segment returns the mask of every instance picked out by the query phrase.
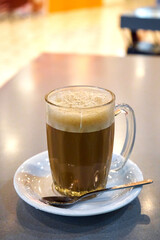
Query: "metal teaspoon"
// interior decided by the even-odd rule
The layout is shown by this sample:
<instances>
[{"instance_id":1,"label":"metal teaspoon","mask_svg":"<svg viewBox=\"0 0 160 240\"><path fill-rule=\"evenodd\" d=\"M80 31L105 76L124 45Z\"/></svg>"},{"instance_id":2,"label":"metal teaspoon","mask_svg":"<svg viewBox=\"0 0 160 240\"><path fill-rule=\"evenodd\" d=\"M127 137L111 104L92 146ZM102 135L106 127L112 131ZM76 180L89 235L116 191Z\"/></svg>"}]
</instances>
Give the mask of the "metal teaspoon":
<instances>
[{"instance_id":1,"label":"metal teaspoon","mask_svg":"<svg viewBox=\"0 0 160 240\"><path fill-rule=\"evenodd\" d=\"M79 197L75 197L59 196L54 196L42 197L42 199L40 199L40 201L46 204L54 206L61 206L61 207L65 206L69 206L74 204L82 200L86 200L84 199L95 194L97 194L102 193L106 191L117 190L126 188L137 187L148 184L153 183L153 180L149 179L146 180L140 181L139 182L135 182L127 184L116 186L103 189L90 192L83 195Z\"/></svg>"}]
</instances>

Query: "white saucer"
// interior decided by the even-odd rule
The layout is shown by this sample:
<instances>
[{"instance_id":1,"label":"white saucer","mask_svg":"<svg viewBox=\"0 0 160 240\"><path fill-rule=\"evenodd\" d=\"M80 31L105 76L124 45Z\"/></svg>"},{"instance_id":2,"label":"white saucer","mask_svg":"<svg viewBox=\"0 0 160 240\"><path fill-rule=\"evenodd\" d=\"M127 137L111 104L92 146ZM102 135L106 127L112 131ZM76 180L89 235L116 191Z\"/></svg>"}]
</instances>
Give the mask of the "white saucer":
<instances>
[{"instance_id":1,"label":"white saucer","mask_svg":"<svg viewBox=\"0 0 160 240\"><path fill-rule=\"evenodd\" d=\"M34 156L23 163L17 170L14 177L14 186L17 193L25 202L37 209L47 212L59 215L70 216L88 216L101 214L110 212L118 209L128 204L136 198L141 191L141 187L130 189L117 190L103 193L95 198L91 199L87 201L81 202L71 207L64 208L60 208L47 205L38 200L44 196L57 195L57 193L53 192L51 185L52 185L52 180L49 163L47 150L46 151ZM107 187L133 182L139 181L143 180L143 176L140 170L137 165L130 160L128 160L123 169L118 172L109 174L109 177Z\"/></svg>"}]
</instances>

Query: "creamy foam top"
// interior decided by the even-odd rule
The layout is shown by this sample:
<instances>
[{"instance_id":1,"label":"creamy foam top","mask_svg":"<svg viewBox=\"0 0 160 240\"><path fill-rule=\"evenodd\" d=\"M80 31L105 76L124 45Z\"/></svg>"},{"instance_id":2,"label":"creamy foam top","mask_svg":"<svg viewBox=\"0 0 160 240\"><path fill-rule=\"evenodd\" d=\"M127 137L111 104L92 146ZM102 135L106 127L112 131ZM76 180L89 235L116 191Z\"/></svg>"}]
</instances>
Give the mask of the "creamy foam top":
<instances>
[{"instance_id":1,"label":"creamy foam top","mask_svg":"<svg viewBox=\"0 0 160 240\"><path fill-rule=\"evenodd\" d=\"M47 104L47 123L54 128L65 131L74 132L91 132L100 130L110 126L114 120L114 101L111 102L112 98L111 93L101 89L93 88L78 87L70 89L66 88L58 92L58 90L49 94L47 100L55 105ZM106 104L110 102L110 104Z\"/></svg>"},{"instance_id":2,"label":"creamy foam top","mask_svg":"<svg viewBox=\"0 0 160 240\"><path fill-rule=\"evenodd\" d=\"M76 90L67 90L60 92L55 93L57 94L51 94L49 97L49 101L56 105L65 107L80 108L88 108L102 105L107 103L111 101L112 99L112 97L110 93L101 91L93 90L85 89L87 90L80 90L74 89Z\"/></svg>"}]
</instances>

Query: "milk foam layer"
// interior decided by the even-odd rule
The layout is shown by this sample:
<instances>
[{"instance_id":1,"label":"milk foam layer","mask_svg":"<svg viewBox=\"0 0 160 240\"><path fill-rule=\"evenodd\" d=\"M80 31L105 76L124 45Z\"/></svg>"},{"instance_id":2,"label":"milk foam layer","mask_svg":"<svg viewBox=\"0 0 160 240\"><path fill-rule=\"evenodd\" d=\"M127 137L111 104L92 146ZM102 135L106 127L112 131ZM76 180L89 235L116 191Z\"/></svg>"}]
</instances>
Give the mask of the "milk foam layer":
<instances>
[{"instance_id":1,"label":"milk foam layer","mask_svg":"<svg viewBox=\"0 0 160 240\"><path fill-rule=\"evenodd\" d=\"M56 105L65 107L80 108L88 108L102 105L107 103L111 101L112 99L112 98L111 94L107 92L87 89L83 90L79 90L75 89L77 90L67 90L60 92L55 93L57 94L51 94L49 97L49 101Z\"/></svg>"},{"instance_id":2,"label":"milk foam layer","mask_svg":"<svg viewBox=\"0 0 160 240\"><path fill-rule=\"evenodd\" d=\"M48 101L55 105L47 104L47 123L52 127L63 131L74 132L91 132L100 130L109 127L114 121L114 101L111 101L112 97L111 93L104 90L99 89L95 88L79 88L67 89L63 88L65 89L60 91L50 93L48 97Z\"/></svg>"}]
</instances>

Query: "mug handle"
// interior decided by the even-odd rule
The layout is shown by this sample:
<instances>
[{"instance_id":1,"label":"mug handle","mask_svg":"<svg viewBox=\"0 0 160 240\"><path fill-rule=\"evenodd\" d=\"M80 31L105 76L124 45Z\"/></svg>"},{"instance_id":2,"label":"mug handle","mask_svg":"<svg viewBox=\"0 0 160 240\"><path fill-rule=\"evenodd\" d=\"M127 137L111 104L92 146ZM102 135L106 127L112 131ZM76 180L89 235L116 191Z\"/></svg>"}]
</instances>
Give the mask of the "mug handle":
<instances>
[{"instance_id":1,"label":"mug handle","mask_svg":"<svg viewBox=\"0 0 160 240\"><path fill-rule=\"evenodd\" d=\"M130 155L132 151L134 145L136 132L136 124L135 115L133 110L129 105L125 104L117 104L115 107L115 116L116 116L122 113L125 114L126 120L126 135L123 147L121 152L120 155L116 155L116 157L112 158L111 169L109 170L113 171L117 171L121 169L125 164L129 158Z\"/></svg>"}]
</instances>

